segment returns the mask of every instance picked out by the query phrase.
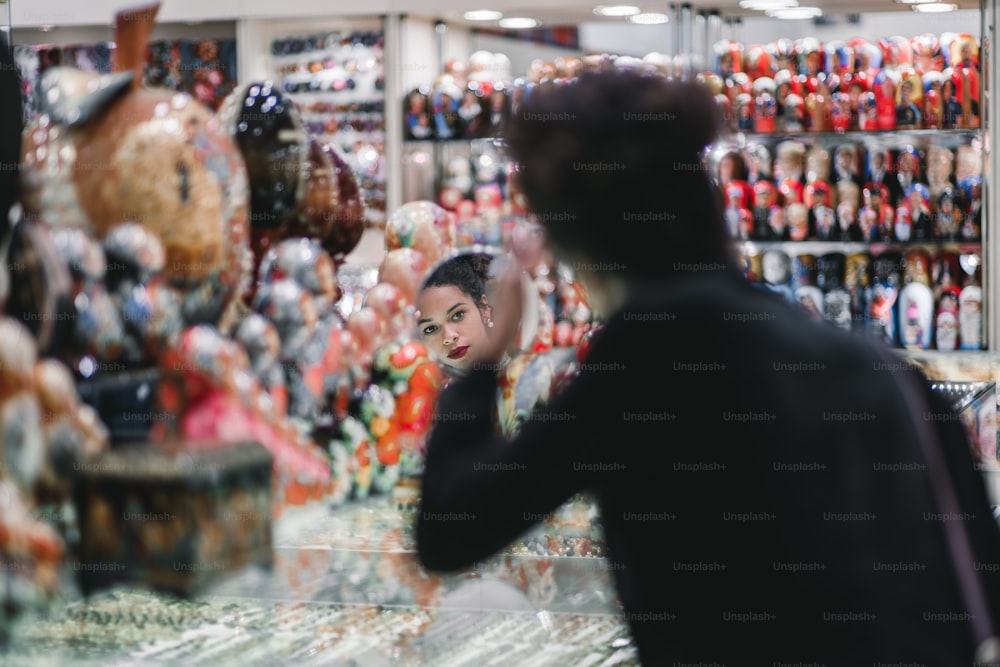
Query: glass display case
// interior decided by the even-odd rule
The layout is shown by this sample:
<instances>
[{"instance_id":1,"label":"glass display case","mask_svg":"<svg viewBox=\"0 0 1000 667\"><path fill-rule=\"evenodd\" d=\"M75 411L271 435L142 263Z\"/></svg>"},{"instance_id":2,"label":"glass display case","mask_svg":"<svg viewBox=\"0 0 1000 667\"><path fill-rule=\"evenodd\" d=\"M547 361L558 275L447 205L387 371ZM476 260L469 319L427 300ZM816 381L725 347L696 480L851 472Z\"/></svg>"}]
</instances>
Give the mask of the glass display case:
<instances>
[{"instance_id":1,"label":"glass display case","mask_svg":"<svg viewBox=\"0 0 1000 667\"><path fill-rule=\"evenodd\" d=\"M585 498L567 504L548 521L500 553L456 574L428 574L416 560L412 530L414 510L399 495L377 497L333 509L319 503L286 511L274 525L274 565L271 569L251 568L223 580L196 598L184 599L143 589L120 586L83 598L73 584L77 574L67 569L63 598L47 615L22 618L0 663L26 666L59 665L256 665L292 664L311 665L639 665L638 659L614 594L613 569L601 555L599 529L591 523L593 508Z\"/></svg>"}]
</instances>

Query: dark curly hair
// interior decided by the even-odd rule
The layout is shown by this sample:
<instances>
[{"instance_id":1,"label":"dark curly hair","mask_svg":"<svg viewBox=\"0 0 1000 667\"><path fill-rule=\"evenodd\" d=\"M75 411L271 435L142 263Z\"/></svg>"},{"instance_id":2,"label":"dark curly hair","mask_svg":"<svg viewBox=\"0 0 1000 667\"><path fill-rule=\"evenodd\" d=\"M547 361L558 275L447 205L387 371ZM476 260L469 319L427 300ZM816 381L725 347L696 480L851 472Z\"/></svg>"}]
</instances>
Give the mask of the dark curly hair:
<instances>
[{"instance_id":1,"label":"dark curly hair","mask_svg":"<svg viewBox=\"0 0 1000 667\"><path fill-rule=\"evenodd\" d=\"M722 200L705 160L706 148L718 137L722 116L710 91L700 83L629 71L586 72L570 84L541 84L521 106L504 135L510 155L520 168L514 173L530 207L542 223L550 241L570 259L619 268L622 276L631 280L651 279L681 271L695 263L732 264L734 257L722 214Z\"/></svg>"},{"instance_id":2,"label":"dark curly hair","mask_svg":"<svg viewBox=\"0 0 1000 667\"><path fill-rule=\"evenodd\" d=\"M454 286L470 297L476 305L482 307L484 297L486 293L486 285L490 278L489 273L492 256L485 253L465 253L451 258L438 265L428 276L422 285L422 289L439 286Z\"/></svg>"}]
</instances>

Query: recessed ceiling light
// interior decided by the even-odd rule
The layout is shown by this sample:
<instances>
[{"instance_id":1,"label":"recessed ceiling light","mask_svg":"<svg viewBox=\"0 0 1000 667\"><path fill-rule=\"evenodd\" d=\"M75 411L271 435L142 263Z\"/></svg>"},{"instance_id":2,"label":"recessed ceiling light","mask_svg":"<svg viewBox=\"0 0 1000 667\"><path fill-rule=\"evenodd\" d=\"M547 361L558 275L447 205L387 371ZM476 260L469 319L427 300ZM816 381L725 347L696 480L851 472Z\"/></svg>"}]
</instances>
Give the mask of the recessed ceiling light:
<instances>
[{"instance_id":1,"label":"recessed ceiling light","mask_svg":"<svg viewBox=\"0 0 1000 667\"><path fill-rule=\"evenodd\" d=\"M628 21L634 24L647 25L663 24L669 22L669 15L662 13L641 13L627 17L627 21Z\"/></svg>"},{"instance_id":2,"label":"recessed ceiling light","mask_svg":"<svg viewBox=\"0 0 1000 667\"><path fill-rule=\"evenodd\" d=\"M47 24L39 27L39 30L43 32L49 32L53 30L55 25Z\"/></svg>"},{"instance_id":3,"label":"recessed ceiling light","mask_svg":"<svg viewBox=\"0 0 1000 667\"><path fill-rule=\"evenodd\" d=\"M511 17L502 19L501 19L498 24L501 28L510 29L528 29L537 27L540 23L538 21L532 18L522 17Z\"/></svg>"},{"instance_id":4,"label":"recessed ceiling light","mask_svg":"<svg viewBox=\"0 0 1000 667\"><path fill-rule=\"evenodd\" d=\"M938 2L930 2L930 3L913 4L913 10L918 12L929 13L940 13L956 11L959 8L957 4Z\"/></svg>"},{"instance_id":5,"label":"recessed ceiling light","mask_svg":"<svg viewBox=\"0 0 1000 667\"><path fill-rule=\"evenodd\" d=\"M629 5L599 5L593 9L595 14L603 16L621 17L625 17L641 13L640 7Z\"/></svg>"},{"instance_id":6,"label":"recessed ceiling light","mask_svg":"<svg viewBox=\"0 0 1000 667\"><path fill-rule=\"evenodd\" d=\"M503 16L502 12L494 10L482 9L468 11L463 14L464 20L475 21L492 21L501 19Z\"/></svg>"},{"instance_id":7,"label":"recessed ceiling light","mask_svg":"<svg viewBox=\"0 0 1000 667\"><path fill-rule=\"evenodd\" d=\"M817 7L795 7L791 8L785 8L766 10L765 13L768 17L780 19L793 20L798 20L814 18L822 15L822 10Z\"/></svg>"},{"instance_id":8,"label":"recessed ceiling light","mask_svg":"<svg viewBox=\"0 0 1000 667\"><path fill-rule=\"evenodd\" d=\"M741 0L739 4L741 8L751 10L762 11L770 9L798 7L798 0Z\"/></svg>"}]
</instances>

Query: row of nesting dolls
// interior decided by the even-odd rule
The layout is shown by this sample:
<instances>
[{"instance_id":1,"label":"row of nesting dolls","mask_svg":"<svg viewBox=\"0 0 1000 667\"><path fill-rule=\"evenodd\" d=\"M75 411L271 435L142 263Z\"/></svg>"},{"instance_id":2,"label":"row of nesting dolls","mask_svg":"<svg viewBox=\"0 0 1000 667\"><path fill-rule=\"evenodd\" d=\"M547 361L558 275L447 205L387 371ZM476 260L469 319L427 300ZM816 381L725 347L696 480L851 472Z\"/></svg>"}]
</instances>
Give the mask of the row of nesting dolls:
<instances>
[{"instance_id":1,"label":"row of nesting dolls","mask_svg":"<svg viewBox=\"0 0 1000 667\"><path fill-rule=\"evenodd\" d=\"M977 240L980 236L982 196L981 155L971 146L960 146L955 152L936 145L928 149L926 159L923 151L908 147L896 151L873 150L867 153L867 165L862 169L863 146L847 143L836 148L832 166L829 151L821 146L808 147L797 141L784 141L776 147L777 159L772 170L769 148L762 144L726 151L716 160L715 177L724 194L727 223L733 236L739 239L877 241Z\"/></svg>"},{"instance_id":2,"label":"row of nesting dolls","mask_svg":"<svg viewBox=\"0 0 1000 667\"><path fill-rule=\"evenodd\" d=\"M818 257L806 253L793 257L779 249L769 249L746 258L745 274L762 287L778 293L817 317L848 331L863 333L889 344L914 349L981 349L983 344L982 325L982 291L979 278L980 261L976 254L960 255L944 252L933 255L924 249L913 249L905 253L886 251L873 256L868 253L828 253Z\"/></svg>"},{"instance_id":3,"label":"row of nesting dolls","mask_svg":"<svg viewBox=\"0 0 1000 667\"><path fill-rule=\"evenodd\" d=\"M969 34L946 33L939 37L928 33L911 39L896 36L884 39L876 45L862 39L824 44L815 38L777 41L768 45L755 45L744 51L740 43L729 40L716 44L716 71L704 71L697 78L711 87L733 130L760 132L883 130L929 128L979 128L980 74L978 41Z\"/></svg>"}]
</instances>

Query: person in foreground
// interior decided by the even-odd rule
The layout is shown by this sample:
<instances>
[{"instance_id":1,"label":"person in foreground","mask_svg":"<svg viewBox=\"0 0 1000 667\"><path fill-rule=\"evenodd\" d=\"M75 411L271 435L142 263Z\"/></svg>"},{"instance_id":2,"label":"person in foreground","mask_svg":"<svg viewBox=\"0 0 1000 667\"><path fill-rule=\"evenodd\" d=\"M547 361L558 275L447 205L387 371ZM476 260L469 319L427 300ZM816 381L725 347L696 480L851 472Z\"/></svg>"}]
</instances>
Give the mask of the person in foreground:
<instances>
[{"instance_id":1,"label":"person in foreground","mask_svg":"<svg viewBox=\"0 0 1000 667\"><path fill-rule=\"evenodd\" d=\"M598 501L608 554L623 612L644 665L969 665L979 644L950 548L961 542L971 549L959 571L973 577L990 613L997 617L1000 534L958 416L935 394L921 373L877 345L815 321L775 295L755 288L740 274L723 221L720 199L701 158L717 134L718 117L711 95L698 85L631 73L584 74L574 83L538 89L510 124L506 138L531 208L543 222L551 249L583 277L605 320L577 377L509 441L496 437L489 424L497 379L487 363L444 390L428 446L416 535L420 560L428 570L455 571L494 554L575 493L589 491ZM497 287L492 353L500 359L518 292L509 276ZM954 485L956 504L946 504L933 489L939 471Z\"/></svg>"}]
</instances>

